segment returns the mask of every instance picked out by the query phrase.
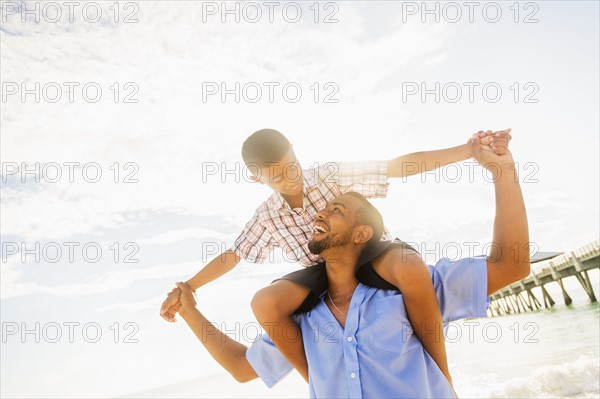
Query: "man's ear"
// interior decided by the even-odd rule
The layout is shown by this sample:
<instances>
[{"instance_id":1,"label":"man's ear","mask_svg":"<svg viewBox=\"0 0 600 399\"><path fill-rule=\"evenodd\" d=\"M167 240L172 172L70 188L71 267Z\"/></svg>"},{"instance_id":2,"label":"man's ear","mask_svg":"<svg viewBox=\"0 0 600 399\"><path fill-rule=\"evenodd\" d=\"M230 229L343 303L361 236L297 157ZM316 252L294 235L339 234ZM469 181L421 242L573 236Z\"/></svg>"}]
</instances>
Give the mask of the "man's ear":
<instances>
[{"instance_id":1,"label":"man's ear","mask_svg":"<svg viewBox=\"0 0 600 399\"><path fill-rule=\"evenodd\" d=\"M366 225L361 225L357 227L357 232L355 236L354 242L357 244L365 243L369 241L373 236L373 230L370 226Z\"/></svg>"}]
</instances>

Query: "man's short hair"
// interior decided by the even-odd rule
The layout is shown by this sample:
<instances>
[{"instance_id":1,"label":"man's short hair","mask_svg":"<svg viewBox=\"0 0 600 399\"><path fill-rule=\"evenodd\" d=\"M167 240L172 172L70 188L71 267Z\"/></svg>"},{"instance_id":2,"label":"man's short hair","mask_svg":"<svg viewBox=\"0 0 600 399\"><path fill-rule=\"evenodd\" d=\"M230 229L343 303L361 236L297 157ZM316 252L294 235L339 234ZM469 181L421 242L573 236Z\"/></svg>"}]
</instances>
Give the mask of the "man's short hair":
<instances>
[{"instance_id":1,"label":"man's short hair","mask_svg":"<svg viewBox=\"0 0 600 399\"><path fill-rule=\"evenodd\" d=\"M263 169L264 165L270 163L277 163L282 160L289 150L291 145L288 139L281 133L272 129L262 129L255 132L246 139L242 147L242 157L246 165L258 164Z\"/></svg>"},{"instance_id":2,"label":"man's short hair","mask_svg":"<svg viewBox=\"0 0 600 399\"><path fill-rule=\"evenodd\" d=\"M361 203L361 207L356 210L356 225L367 225L371 227L373 231L373 236L366 245L368 246L380 241L384 231L383 219L381 213L360 193L351 191L344 194L359 199Z\"/></svg>"}]
</instances>

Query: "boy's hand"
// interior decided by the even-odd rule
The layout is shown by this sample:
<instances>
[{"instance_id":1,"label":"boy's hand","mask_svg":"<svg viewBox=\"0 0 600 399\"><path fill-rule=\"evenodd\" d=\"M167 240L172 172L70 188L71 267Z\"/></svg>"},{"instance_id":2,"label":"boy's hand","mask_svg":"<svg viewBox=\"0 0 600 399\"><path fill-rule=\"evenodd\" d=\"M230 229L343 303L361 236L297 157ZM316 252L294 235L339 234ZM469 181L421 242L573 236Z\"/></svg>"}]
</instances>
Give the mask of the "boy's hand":
<instances>
[{"instance_id":1,"label":"boy's hand","mask_svg":"<svg viewBox=\"0 0 600 399\"><path fill-rule=\"evenodd\" d=\"M510 134L510 129L496 132L489 131L485 132L481 131L477 133L480 139L482 147L483 145L494 151L497 155L502 155L506 153L508 149L509 143L512 138Z\"/></svg>"},{"instance_id":2,"label":"boy's hand","mask_svg":"<svg viewBox=\"0 0 600 399\"><path fill-rule=\"evenodd\" d=\"M162 304L160 314L166 321L171 322L176 322L175 316L178 310L181 305L180 298L181 294L181 290L177 287L167 294L167 298Z\"/></svg>"},{"instance_id":3,"label":"boy's hand","mask_svg":"<svg viewBox=\"0 0 600 399\"><path fill-rule=\"evenodd\" d=\"M180 312L186 311L191 309L195 309L197 302L196 303L194 292L188 284L179 281L176 285L181 294L180 299L181 304L178 310Z\"/></svg>"},{"instance_id":4,"label":"boy's hand","mask_svg":"<svg viewBox=\"0 0 600 399\"><path fill-rule=\"evenodd\" d=\"M472 137L469 141L471 144L472 155L481 166L489 170L493 174L497 173L498 169L497 166L514 164L511 152L508 149L506 140L506 146L497 146L502 148L502 154L496 153L492 146L486 146L481 143L483 131L481 131L472 135ZM503 137L509 136L511 130L510 128L506 130L493 133L495 138L497 133L503 133ZM486 137L490 136L491 131L485 132ZM500 134L497 136L501 138Z\"/></svg>"}]
</instances>

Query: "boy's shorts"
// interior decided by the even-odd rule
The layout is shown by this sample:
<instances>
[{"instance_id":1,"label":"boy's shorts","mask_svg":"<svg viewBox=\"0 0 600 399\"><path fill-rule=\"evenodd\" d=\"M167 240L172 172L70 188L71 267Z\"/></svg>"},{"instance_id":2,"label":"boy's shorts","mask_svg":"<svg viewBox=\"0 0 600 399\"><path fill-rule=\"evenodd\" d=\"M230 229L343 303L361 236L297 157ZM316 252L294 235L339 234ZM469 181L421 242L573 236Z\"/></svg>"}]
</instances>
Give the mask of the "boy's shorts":
<instances>
[{"instance_id":1,"label":"boy's shorts","mask_svg":"<svg viewBox=\"0 0 600 399\"><path fill-rule=\"evenodd\" d=\"M324 294L328 287L328 283L324 261L313 266L293 272L273 281L287 280L311 289L309 293L304 301L294 314L306 313L315 307L321 295ZM391 241L380 241L365 248L358 261L359 265L356 276L360 283L375 288L389 290L398 290L395 286L385 280L378 274L374 270L372 266L371 261L385 252L388 248L395 247L399 247L409 249L417 252L414 248L399 239Z\"/></svg>"}]
</instances>

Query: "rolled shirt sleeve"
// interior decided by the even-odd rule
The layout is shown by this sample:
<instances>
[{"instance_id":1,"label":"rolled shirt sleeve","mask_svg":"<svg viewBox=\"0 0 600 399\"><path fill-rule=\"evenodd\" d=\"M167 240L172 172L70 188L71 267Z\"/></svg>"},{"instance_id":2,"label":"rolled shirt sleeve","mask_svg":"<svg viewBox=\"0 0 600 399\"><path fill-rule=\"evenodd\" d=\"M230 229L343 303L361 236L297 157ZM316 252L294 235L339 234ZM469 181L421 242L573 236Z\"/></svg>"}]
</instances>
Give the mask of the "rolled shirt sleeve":
<instances>
[{"instance_id":1,"label":"rolled shirt sleeve","mask_svg":"<svg viewBox=\"0 0 600 399\"><path fill-rule=\"evenodd\" d=\"M246 225L243 230L235 241L232 249L238 256L251 263L262 263L267 259L268 255L275 247L274 240L269 232L264 225L259 219L258 211Z\"/></svg>"},{"instance_id":2,"label":"rolled shirt sleeve","mask_svg":"<svg viewBox=\"0 0 600 399\"><path fill-rule=\"evenodd\" d=\"M437 262L436 266L429 266L434 286L441 308L443 323L465 318L486 317L489 301L487 294L487 260L485 256L480 257L466 258L455 261L444 258Z\"/></svg>"},{"instance_id":3,"label":"rolled shirt sleeve","mask_svg":"<svg viewBox=\"0 0 600 399\"><path fill-rule=\"evenodd\" d=\"M257 374L270 389L272 387L291 372L293 368L270 339L267 334L262 334L261 338L250 346L246 352L246 357L248 361Z\"/></svg>"},{"instance_id":4,"label":"rolled shirt sleeve","mask_svg":"<svg viewBox=\"0 0 600 399\"><path fill-rule=\"evenodd\" d=\"M333 180L337 185L342 193L353 191L357 192L363 195L367 198L386 198L389 185L387 175L388 161L367 161L365 162L358 162L352 163L336 162L325 165L325 169L329 174L328 178Z\"/></svg>"}]
</instances>

